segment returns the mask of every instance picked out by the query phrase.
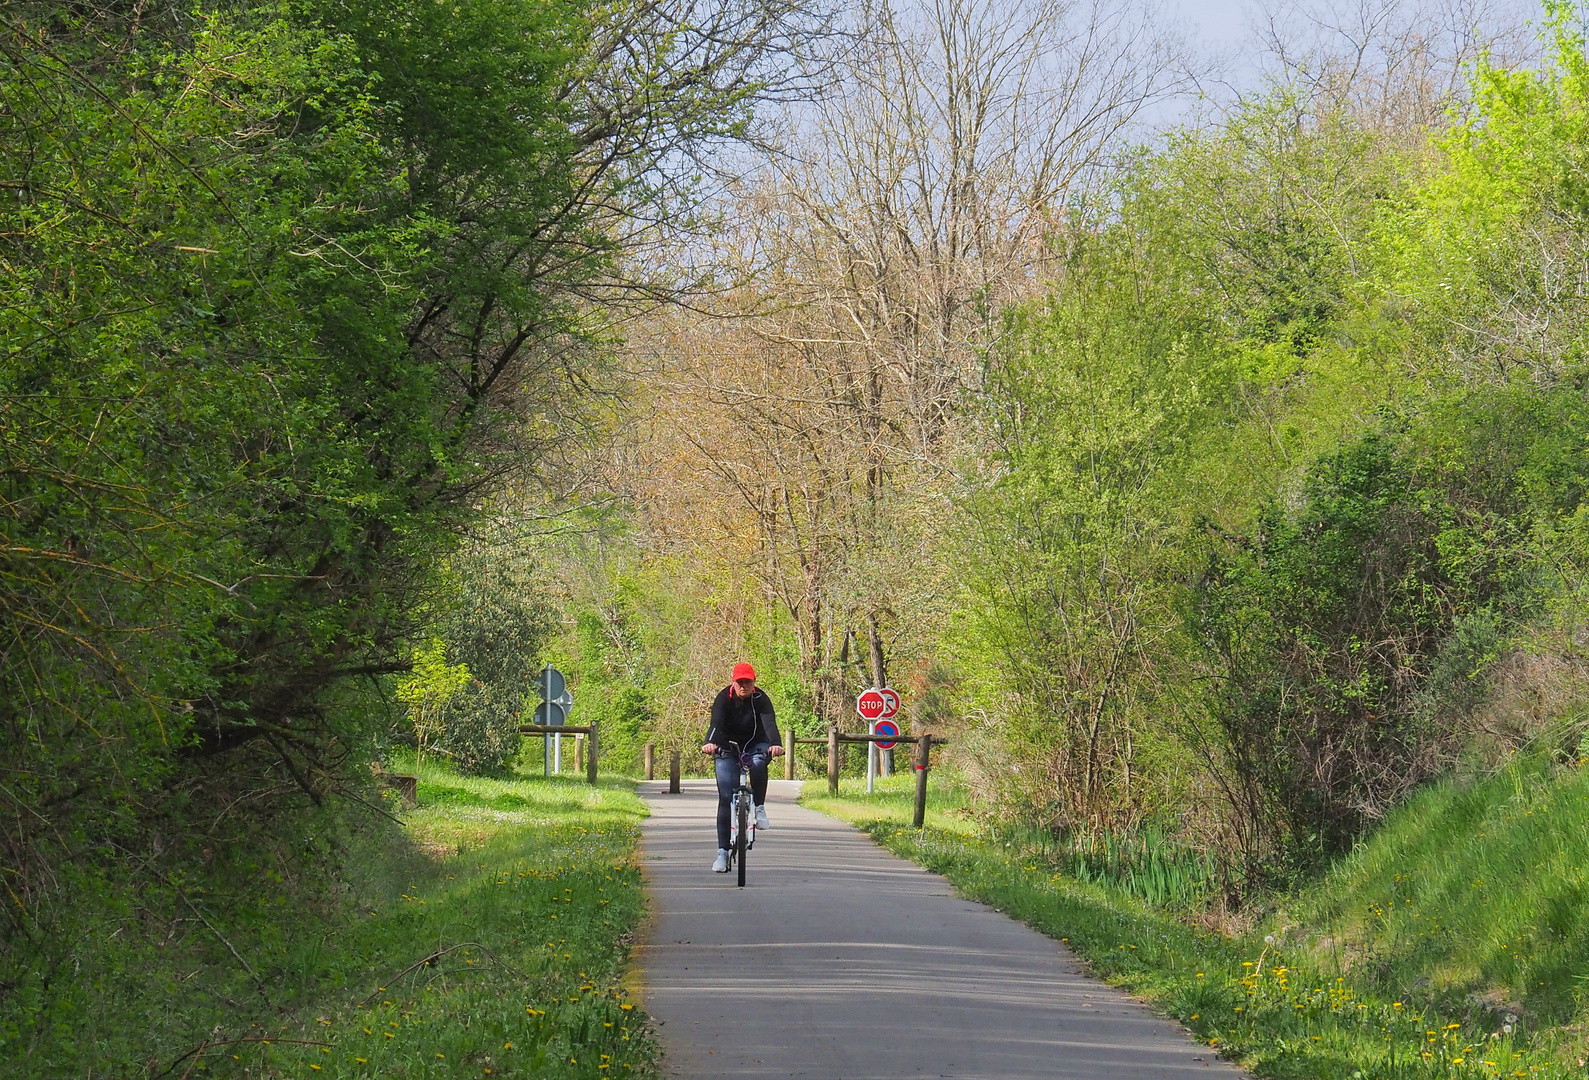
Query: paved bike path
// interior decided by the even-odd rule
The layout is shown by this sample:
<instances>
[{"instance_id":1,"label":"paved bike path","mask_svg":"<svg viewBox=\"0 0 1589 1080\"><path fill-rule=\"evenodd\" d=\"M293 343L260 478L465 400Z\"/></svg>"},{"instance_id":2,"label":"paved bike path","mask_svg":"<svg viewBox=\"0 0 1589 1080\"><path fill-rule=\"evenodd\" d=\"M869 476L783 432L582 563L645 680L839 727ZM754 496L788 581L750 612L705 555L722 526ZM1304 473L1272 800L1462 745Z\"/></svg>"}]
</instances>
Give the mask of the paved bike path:
<instances>
[{"instance_id":1,"label":"paved bike path","mask_svg":"<svg viewBox=\"0 0 1589 1080\"><path fill-rule=\"evenodd\" d=\"M985 906L957 897L946 880L884 851L852 827L793 804L799 784L774 781L769 801L772 829L760 834L747 862L748 884L739 890L732 874L713 874L715 789L710 781L686 781L681 795L668 795L665 782L644 783L639 791L652 811L641 842L653 911L647 941L637 951L645 1005L659 1025L668 1075L683 1080L782 1078L806 1080L915 1080L924 1076L985 1080L1161 1080L1216 1076L1236 1080L1243 1075L1185 1033L1121 992L1084 976L1064 946Z\"/></svg>"}]
</instances>

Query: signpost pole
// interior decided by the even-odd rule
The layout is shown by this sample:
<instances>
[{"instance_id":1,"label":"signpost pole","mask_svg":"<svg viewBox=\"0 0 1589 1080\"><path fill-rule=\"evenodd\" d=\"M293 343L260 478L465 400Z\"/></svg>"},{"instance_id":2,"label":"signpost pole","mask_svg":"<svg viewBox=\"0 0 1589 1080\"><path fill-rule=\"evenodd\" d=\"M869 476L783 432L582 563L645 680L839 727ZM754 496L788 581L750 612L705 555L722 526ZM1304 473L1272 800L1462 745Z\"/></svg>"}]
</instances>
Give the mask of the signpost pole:
<instances>
[{"instance_id":1,"label":"signpost pole","mask_svg":"<svg viewBox=\"0 0 1589 1080\"><path fill-rule=\"evenodd\" d=\"M553 771L560 776L562 771L561 762L561 733L558 733L553 736Z\"/></svg>"},{"instance_id":2,"label":"signpost pole","mask_svg":"<svg viewBox=\"0 0 1589 1080\"><path fill-rule=\"evenodd\" d=\"M870 797L874 792L874 782L877 770L878 752L876 742L868 742L867 747L867 793ZM869 723L869 734L876 735L876 721Z\"/></svg>"},{"instance_id":3,"label":"signpost pole","mask_svg":"<svg viewBox=\"0 0 1589 1080\"><path fill-rule=\"evenodd\" d=\"M543 776L548 778L551 774L551 737L543 732Z\"/></svg>"}]
</instances>

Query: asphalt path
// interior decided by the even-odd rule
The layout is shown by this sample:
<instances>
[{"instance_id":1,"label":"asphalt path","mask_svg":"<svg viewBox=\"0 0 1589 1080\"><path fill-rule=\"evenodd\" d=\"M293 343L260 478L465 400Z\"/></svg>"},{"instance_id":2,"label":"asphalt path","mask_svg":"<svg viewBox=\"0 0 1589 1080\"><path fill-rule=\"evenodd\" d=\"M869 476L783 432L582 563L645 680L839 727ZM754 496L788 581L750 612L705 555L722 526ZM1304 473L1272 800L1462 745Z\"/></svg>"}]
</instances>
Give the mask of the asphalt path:
<instances>
[{"instance_id":1,"label":"asphalt path","mask_svg":"<svg viewBox=\"0 0 1589 1080\"><path fill-rule=\"evenodd\" d=\"M917 1080L923 1078L1136 1080L1243 1076L1180 1028L1118 991L1086 977L1065 947L996 911L956 896L948 882L880 849L861 833L838 821L794 805L799 785L774 780L768 802L772 828L760 834L747 860L748 884L740 890L732 874L713 874L715 790L710 781L686 781L680 795L667 795L665 782L645 783L640 790L651 811L642 844L652 909L646 941L637 950L645 1006L658 1024L668 1075L684 1080L773 1077L818 1080Z\"/></svg>"}]
</instances>

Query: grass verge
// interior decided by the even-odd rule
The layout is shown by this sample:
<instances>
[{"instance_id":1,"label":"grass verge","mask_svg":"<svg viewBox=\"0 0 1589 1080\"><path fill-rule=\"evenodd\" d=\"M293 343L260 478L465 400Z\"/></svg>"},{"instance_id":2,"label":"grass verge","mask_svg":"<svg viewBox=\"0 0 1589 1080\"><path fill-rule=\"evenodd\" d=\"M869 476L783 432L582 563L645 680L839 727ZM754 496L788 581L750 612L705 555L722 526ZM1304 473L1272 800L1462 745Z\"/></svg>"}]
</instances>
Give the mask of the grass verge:
<instances>
[{"instance_id":1,"label":"grass verge","mask_svg":"<svg viewBox=\"0 0 1589 1080\"><path fill-rule=\"evenodd\" d=\"M411 842L422 854L407 859L387 895L364 898L356 918L290 942L275 966L268 1012L250 1003L251 1022L218 1027L183 1055L149 1070L152 1077L204 1076L394 1078L506 1077L563 1080L656 1075L656 1048L643 1015L619 985L632 931L643 914L642 882L633 856L644 809L628 783L613 779L594 789L570 780L462 778L441 766L418 768L420 806L403 814Z\"/></svg>"},{"instance_id":2,"label":"grass verge","mask_svg":"<svg viewBox=\"0 0 1589 1080\"><path fill-rule=\"evenodd\" d=\"M882 782L876 795L811 793L801 798L804 805L857 825L887 849L948 878L963 895L991 905L1068 944L1099 978L1142 998L1183 1023L1198 1039L1260 1077L1356 1080L1431 1080L1435 1077L1582 1077L1583 1071L1558 1060L1551 1045L1530 1044L1521 1031L1498 1031L1487 1009L1448 1014L1434 1004L1386 993L1377 980L1329 972L1311 947L1275 939L1272 929L1234 938L1191 925L1103 883L1077 881L1036 849L993 837L953 812L960 799L936 776L926 829L911 829L909 776Z\"/></svg>"}]
</instances>

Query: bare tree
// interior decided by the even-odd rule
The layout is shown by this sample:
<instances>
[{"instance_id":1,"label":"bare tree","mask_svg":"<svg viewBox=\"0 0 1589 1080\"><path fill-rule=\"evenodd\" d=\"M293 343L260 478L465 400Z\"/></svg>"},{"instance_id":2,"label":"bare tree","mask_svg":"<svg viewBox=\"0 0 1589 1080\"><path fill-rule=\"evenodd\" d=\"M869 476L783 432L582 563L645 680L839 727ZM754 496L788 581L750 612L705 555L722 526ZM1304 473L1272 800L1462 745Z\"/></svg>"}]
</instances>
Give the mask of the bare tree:
<instances>
[{"instance_id":1,"label":"bare tree","mask_svg":"<svg viewBox=\"0 0 1589 1080\"><path fill-rule=\"evenodd\" d=\"M998 332L1002 309L1043 289L1072 212L1145 109L1188 85L1184 50L1151 6L1084 0L927 0L908 6L867 7L829 95L789 113L780 151L738 186L718 258L743 285L729 293L716 313L734 320L690 327L660 356L657 406L694 417L688 457L702 471L666 497L696 486L735 503L756 531L762 556L754 570L791 613L819 709L837 718L838 688L849 679L885 680L892 646L929 635L941 576L920 561L933 514L941 509L965 394L978 388L981 353Z\"/></svg>"},{"instance_id":2,"label":"bare tree","mask_svg":"<svg viewBox=\"0 0 1589 1080\"><path fill-rule=\"evenodd\" d=\"M1442 127L1447 112L1464 101L1471 67L1482 55L1505 67L1537 59L1540 45L1527 21L1539 8L1513 0L1444 0L1416 4L1401 0L1281 0L1264 9L1254 27L1270 78L1307 89L1315 111L1340 113L1369 129L1416 138L1429 129Z\"/></svg>"},{"instance_id":3,"label":"bare tree","mask_svg":"<svg viewBox=\"0 0 1589 1080\"><path fill-rule=\"evenodd\" d=\"M1109 6L1099 0L1027 0L1009 6L981 0L927 0L916 8L871 10L865 49L852 56L836 91L796 118L790 149L753 200L759 248L774 258L783 297L790 302L778 331L787 341L855 355L869 375L892 383L917 450L925 450L945 429L961 390L976 383L977 347L993 332L1001 306L1030 294L1041 281L1053 238L1070 206L1147 107L1185 88L1186 55L1151 7Z\"/></svg>"}]
</instances>

